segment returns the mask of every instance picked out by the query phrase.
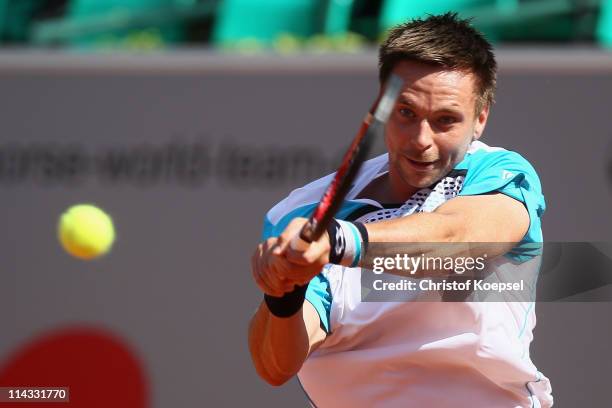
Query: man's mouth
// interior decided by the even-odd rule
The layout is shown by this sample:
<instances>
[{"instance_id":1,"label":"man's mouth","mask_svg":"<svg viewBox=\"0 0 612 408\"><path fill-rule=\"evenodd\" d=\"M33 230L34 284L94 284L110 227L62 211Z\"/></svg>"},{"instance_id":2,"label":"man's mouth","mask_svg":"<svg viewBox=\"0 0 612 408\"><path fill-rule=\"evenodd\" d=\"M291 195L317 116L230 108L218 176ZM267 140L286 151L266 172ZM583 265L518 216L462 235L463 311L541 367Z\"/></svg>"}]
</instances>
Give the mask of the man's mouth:
<instances>
[{"instance_id":1,"label":"man's mouth","mask_svg":"<svg viewBox=\"0 0 612 408\"><path fill-rule=\"evenodd\" d=\"M415 160L408 158L406 158L410 165L412 167L416 170L423 171L431 170L435 167L437 160L435 161L427 161Z\"/></svg>"}]
</instances>

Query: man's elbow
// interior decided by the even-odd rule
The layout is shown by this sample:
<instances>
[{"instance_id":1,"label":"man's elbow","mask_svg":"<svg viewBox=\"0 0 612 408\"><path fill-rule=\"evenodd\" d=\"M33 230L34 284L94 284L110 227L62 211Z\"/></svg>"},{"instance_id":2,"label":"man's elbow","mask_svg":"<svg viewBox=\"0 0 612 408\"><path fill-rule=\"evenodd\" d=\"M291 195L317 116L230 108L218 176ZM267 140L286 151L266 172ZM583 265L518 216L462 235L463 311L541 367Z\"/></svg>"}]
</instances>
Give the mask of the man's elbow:
<instances>
[{"instance_id":1,"label":"man's elbow","mask_svg":"<svg viewBox=\"0 0 612 408\"><path fill-rule=\"evenodd\" d=\"M262 377L269 385L277 387L283 385L287 382L293 377L291 376L283 376L285 377L277 376L268 376L266 377Z\"/></svg>"},{"instance_id":2,"label":"man's elbow","mask_svg":"<svg viewBox=\"0 0 612 408\"><path fill-rule=\"evenodd\" d=\"M255 366L257 374L265 381L270 385L275 386L279 386L283 385L293 377L296 373L287 373L273 372L270 368L266 367L261 363L255 362Z\"/></svg>"}]
</instances>

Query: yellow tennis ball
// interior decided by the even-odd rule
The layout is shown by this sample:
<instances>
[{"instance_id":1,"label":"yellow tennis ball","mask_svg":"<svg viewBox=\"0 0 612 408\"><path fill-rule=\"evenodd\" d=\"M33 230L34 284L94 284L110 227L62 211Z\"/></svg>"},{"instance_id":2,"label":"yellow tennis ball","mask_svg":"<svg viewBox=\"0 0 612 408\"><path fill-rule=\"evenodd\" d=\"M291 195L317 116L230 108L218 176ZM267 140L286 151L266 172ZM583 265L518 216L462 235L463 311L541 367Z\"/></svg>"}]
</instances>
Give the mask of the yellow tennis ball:
<instances>
[{"instance_id":1,"label":"yellow tennis ball","mask_svg":"<svg viewBox=\"0 0 612 408\"><path fill-rule=\"evenodd\" d=\"M58 233L59 239L64 249L70 254L80 259L89 260L103 255L109 251L115 239L115 232L112 220L105 212L93 205L87 204L79 204L68 208L60 217L58 228Z\"/></svg>"}]
</instances>

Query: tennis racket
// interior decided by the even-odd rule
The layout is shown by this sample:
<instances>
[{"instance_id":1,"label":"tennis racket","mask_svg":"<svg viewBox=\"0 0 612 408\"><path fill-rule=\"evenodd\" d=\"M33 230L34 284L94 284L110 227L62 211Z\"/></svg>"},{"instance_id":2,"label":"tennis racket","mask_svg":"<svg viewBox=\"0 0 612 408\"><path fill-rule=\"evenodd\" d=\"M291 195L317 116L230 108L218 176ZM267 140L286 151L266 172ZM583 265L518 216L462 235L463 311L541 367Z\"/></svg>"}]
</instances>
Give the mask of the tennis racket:
<instances>
[{"instance_id":1,"label":"tennis racket","mask_svg":"<svg viewBox=\"0 0 612 408\"><path fill-rule=\"evenodd\" d=\"M292 249L301 250L307 248L308 244L319 239L327 228L331 220L338 210L347 194L358 171L365 160L375 135L378 131L383 130L394 106L402 86L402 81L397 75L391 75L387 81L384 93L374 104L363 120L360 128L345 154L339 167L317 206L300 232L291 242Z\"/></svg>"}]
</instances>

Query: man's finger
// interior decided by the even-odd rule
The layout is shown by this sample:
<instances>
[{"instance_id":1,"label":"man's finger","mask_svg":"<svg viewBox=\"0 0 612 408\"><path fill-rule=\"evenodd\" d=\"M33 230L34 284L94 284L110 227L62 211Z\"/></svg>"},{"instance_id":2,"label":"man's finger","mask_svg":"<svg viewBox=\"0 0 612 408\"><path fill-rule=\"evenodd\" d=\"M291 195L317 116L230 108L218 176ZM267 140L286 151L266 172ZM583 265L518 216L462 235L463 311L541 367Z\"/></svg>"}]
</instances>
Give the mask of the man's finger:
<instances>
[{"instance_id":1,"label":"man's finger","mask_svg":"<svg viewBox=\"0 0 612 408\"><path fill-rule=\"evenodd\" d=\"M300 283L303 278L301 275L294 276L296 271L294 269L294 265L290 264L284 257L277 257L274 263L270 268L276 276L280 278L281 283L285 292L293 291L295 285Z\"/></svg>"},{"instance_id":2,"label":"man's finger","mask_svg":"<svg viewBox=\"0 0 612 408\"><path fill-rule=\"evenodd\" d=\"M258 286L261 290L265 292L267 288L266 287L264 282L260 276L260 260L262 249L262 245L260 244L253 254L251 258L251 266L252 276Z\"/></svg>"},{"instance_id":3,"label":"man's finger","mask_svg":"<svg viewBox=\"0 0 612 408\"><path fill-rule=\"evenodd\" d=\"M262 252L267 252L271 250L277 244L278 238L276 237L271 237L259 245L262 245Z\"/></svg>"},{"instance_id":4,"label":"man's finger","mask_svg":"<svg viewBox=\"0 0 612 408\"><path fill-rule=\"evenodd\" d=\"M291 242L300 232L302 228L308 219L299 217L293 219L287 226L284 231L280 234L279 239L279 244L274 253L277 255L283 254L290 246Z\"/></svg>"},{"instance_id":5,"label":"man's finger","mask_svg":"<svg viewBox=\"0 0 612 408\"><path fill-rule=\"evenodd\" d=\"M294 250L291 246L286 252L285 256L287 260L294 264L304 266L315 264L323 265L328 262L326 255L329 252L328 247L318 242L310 244L305 251Z\"/></svg>"},{"instance_id":6,"label":"man's finger","mask_svg":"<svg viewBox=\"0 0 612 408\"><path fill-rule=\"evenodd\" d=\"M290 247L285 251L285 258L291 263L295 265L305 266L310 264L306 258L305 257L305 252L303 251L296 250Z\"/></svg>"},{"instance_id":7,"label":"man's finger","mask_svg":"<svg viewBox=\"0 0 612 408\"><path fill-rule=\"evenodd\" d=\"M284 254L289 246L290 243L290 239L287 239L287 237L283 235L280 235L276 245L273 250L273 254L278 256Z\"/></svg>"},{"instance_id":8,"label":"man's finger","mask_svg":"<svg viewBox=\"0 0 612 408\"><path fill-rule=\"evenodd\" d=\"M260 275L269 287L278 293L280 292L279 296L285 293L288 283L286 280L287 271L282 264L283 258L273 255L268 253L262 261Z\"/></svg>"},{"instance_id":9,"label":"man's finger","mask_svg":"<svg viewBox=\"0 0 612 408\"><path fill-rule=\"evenodd\" d=\"M263 292L273 296L283 296L285 284L282 284L266 273L267 265L267 260L266 251L269 250L270 245L274 245L276 239L269 239L261 244L259 244L253 255L251 260L252 274L254 279L259 287Z\"/></svg>"}]
</instances>

